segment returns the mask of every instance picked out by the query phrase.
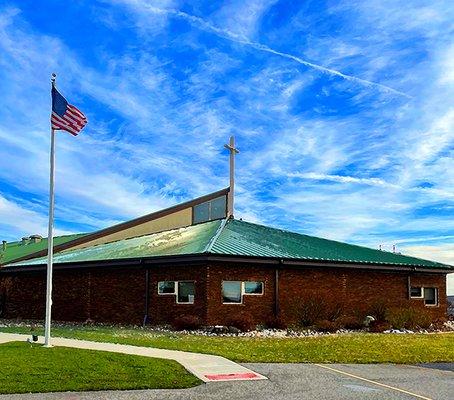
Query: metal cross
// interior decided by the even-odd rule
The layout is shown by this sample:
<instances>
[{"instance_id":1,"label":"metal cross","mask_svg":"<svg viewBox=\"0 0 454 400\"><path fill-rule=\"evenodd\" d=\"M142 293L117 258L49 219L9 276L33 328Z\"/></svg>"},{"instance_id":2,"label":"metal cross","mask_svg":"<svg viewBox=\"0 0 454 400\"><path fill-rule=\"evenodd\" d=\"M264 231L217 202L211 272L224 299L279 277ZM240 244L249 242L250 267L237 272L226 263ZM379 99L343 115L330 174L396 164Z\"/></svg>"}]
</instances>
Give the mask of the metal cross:
<instances>
[{"instance_id":1,"label":"metal cross","mask_svg":"<svg viewBox=\"0 0 454 400\"><path fill-rule=\"evenodd\" d=\"M235 143L234 136L231 136L230 139L229 144L225 144L224 147L229 150L230 154L230 184L228 197L227 218L233 218L234 208L234 197L235 163L235 154L239 153L239 149L235 148Z\"/></svg>"}]
</instances>

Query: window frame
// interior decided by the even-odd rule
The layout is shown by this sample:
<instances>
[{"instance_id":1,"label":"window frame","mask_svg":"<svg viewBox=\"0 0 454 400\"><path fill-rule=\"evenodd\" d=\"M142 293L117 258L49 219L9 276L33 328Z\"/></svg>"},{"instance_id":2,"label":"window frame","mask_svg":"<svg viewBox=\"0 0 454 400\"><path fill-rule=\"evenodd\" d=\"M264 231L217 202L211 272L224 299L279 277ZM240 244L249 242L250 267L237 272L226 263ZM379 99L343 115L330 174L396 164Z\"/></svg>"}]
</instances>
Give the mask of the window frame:
<instances>
[{"instance_id":1,"label":"window frame","mask_svg":"<svg viewBox=\"0 0 454 400\"><path fill-rule=\"evenodd\" d=\"M242 281L234 280L222 280L221 285L221 292L222 304L231 305L242 305L243 303L243 286ZM240 283L240 302L226 302L224 301L223 286L224 282L239 283Z\"/></svg>"},{"instance_id":2,"label":"window frame","mask_svg":"<svg viewBox=\"0 0 454 400\"><path fill-rule=\"evenodd\" d=\"M175 303L178 304L186 305L190 305L195 303L196 293L196 281L194 280L175 280L173 281L158 281L157 288L158 296L164 296L168 295L175 296ZM189 282L193 283L194 287L194 300L191 302L182 302L178 301L179 291L179 283L181 282ZM161 283L162 282L173 282L174 284L174 293L160 293L159 290L159 283Z\"/></svg>"},{"instance_id":3,"label":"window frame","mask_svg":"<svg viewBox=\"0 0 454 400\"><path fill-rule=\"evenodd\" d=\"M410 299L420 300L424 302L424 306L429 307L438 307L439 305L439 288L435 286L411 286L410 289ZM435 293L435 302L434 304L430 304L426 303L425 294L425 290L428 289L434 289ZM420 288L421 290L421 296L412 296L411 293L411 288Z\"/></svg>"},{"instance_id":4,"label":"window frame","mask_svg":"<svg viewBox=\"0 0 454 400\"><path fill-rule=\"evenodd\" d=\"M265 291L265 282L263 281L255 281L257 280L252 281L228 280L222 280L221 283L221 294L222 304L231 305L240 305L244 304L243 296L263 296ZM224 282L236 282L240 283L240 295L241 301L239 302L225 302L224 299L223 290L223 286ZM262 290L261 293L246 293L245 290L245 283L247 282L257 282L261 283Z\"/></svg>"},{"instance_id":5,"label":"window frame","mask_svg":"<svg viewBox=\"0 0 454 400\"><path fill-rule=\"evenodd\" d=\"M196 290L195 285L195 281L191 280L182 280L180 281L176 281L176 294L175 292L176 300L176 304L185 304L187 305L194 304L195 300L195 296ZM193 297L194 297L192 302L182 302L178 301L179 295L179 283L181 282L188 282L193 283L194 287L194 293Z\"/></svg>"},{"instance_id":6,"label":"window frame","mask_svg":"<svg viewBox=\"0 0 454 400\"><path fill-rule=\"evenodd\" d=\"M177 288L176 281L171 281L168 280L164 281L158 281L157 288L157 292L159 296L170 295L176 295ZM172 293L161 293L160 291L159 284L162 282L173 282L174 284L174 292Z\"/></svg>"},{"instance_id":7,"label":"window frame","mask_svg":"<svg viewBox=\"0 0 454 400\"><path fill-rule=\"evenodd\" d=\"M439 294L438 287L434 287L432 286L430 287L424 287L424 291L422 292L425 292L425 289L433 289L434 291L435 303L433 304L427 304L426 301L425 296L423 297L424 305L427 307L438 307L439 305Z\"/></svg>"},{"instance_id":8,"label":"window frame","mask_svg":"<svg viewBox=\"0 0 454 400\"><path fill-rule=\"evenodd\" d=\"M262 281L244 281L242 282L243 290L243 295L252 296L263 296L264 294L264 282ZM259 293L246 293L245 289L246 285L245 284L249 282L260 283L261 285L261 292Z\"/></svg>"},{"instance_id":9,"label":"window frame","mask_svg":"<svg viewBox=\"0 0 454 400\"><path fill-rule=\"evenodd\" d=\"M410 289L410 298L415 299L424 299L424 287L420 286L411 286ZM421 293L419 296L414 296L411 294L411 290L414 288L419 288Z\"/></svg>"},{"instance_id":10,"label":"window frame","mask_svg":"<svg viewBox=\"0 0 454 400\"><path fill-rule=\"evenodd\" d=\"M212 221L223 219L227 217L228 207L228 196L226 195L222 195L217 197L198 204L193 205L192 208L192 225L194 225ZM218 218L212 218L212 202L221 199L222 197L224 204L224 212L222 217ZM204 205L205 204L209 205L208 206L208 220L196 221L196 215L195 217L196 211L196 207Z\"/></svg>"}]
</instances>

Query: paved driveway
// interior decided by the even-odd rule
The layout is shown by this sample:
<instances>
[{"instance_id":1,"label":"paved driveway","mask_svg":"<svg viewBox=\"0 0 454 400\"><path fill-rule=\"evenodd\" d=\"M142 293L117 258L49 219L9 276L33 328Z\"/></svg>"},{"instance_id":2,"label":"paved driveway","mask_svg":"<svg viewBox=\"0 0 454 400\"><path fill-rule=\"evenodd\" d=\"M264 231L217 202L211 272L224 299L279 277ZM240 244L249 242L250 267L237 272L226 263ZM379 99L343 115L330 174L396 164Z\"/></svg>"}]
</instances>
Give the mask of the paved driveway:
<instances>
[{"instance_id":1,"label":"paved driveway","mask_svg":"<svg viewBox=\"0 0 454 400\"><path fill-rule=\"evenodd\" d=\"M174 400L212 400L242 400L282 400L287 399L336 400L351 399L355 400L402 399L454 400L454 364L433 364L421 366L384 365L304 364L245 364L246 367L267 376L270 380L207 383L191 389L177 390L155 390L108 392L62 393L27 395L14 395L0 396L0 400L49 400L143 400L165 399Z\"/></svg>"}]
</instances>

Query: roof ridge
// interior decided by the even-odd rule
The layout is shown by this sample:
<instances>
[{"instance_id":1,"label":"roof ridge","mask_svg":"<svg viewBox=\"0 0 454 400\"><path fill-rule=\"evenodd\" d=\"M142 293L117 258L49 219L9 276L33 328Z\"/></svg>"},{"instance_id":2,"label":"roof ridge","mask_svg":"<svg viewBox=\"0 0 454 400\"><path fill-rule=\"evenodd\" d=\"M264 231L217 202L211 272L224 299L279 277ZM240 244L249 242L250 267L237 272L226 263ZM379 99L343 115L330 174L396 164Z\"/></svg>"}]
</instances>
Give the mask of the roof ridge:
<instances>
[{"instance_id":1,"label":"roof ridge","mask_svg":"<svg viewBox=\"0 0 454 400\"><path fill-rule=\"evenodd\" d=\"M222 219L221 223L217 230L211 239L207 244L207 245L203 251L203 253L210 253L216 241L219 237L223 230L226 225L226 224L229 219L225 218L223 219Z\"/></svg>"}]
</instances>

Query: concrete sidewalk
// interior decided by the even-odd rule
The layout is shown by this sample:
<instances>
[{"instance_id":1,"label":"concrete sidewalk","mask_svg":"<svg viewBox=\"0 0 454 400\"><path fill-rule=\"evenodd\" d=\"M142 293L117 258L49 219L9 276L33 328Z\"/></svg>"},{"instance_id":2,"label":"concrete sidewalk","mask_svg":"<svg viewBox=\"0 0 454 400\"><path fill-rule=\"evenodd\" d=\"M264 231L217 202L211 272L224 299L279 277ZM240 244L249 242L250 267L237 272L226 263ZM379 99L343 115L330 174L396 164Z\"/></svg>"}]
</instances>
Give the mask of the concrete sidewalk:
<instances>
[{"instance_id":1,"label":"concrete sidewalk","mask_svg":"<svg viewBox=\"0 0 454 400\"><path fill-rule=\"evenodd\" d=\"M186 369L204 382L242 380L258 380L267 379L266 377L223 357L212 355L179 351L161 349L146 347L89 341L72 339L60 338L54 337L52 340L52 346L58 346L120 353L133 355L174 360L183 365ZM0 333L0 343L16 341L25 341L31 337L31 335ZM40 337L38 343L43 343L43 338Z\"/></svg>"}]
</instances>

